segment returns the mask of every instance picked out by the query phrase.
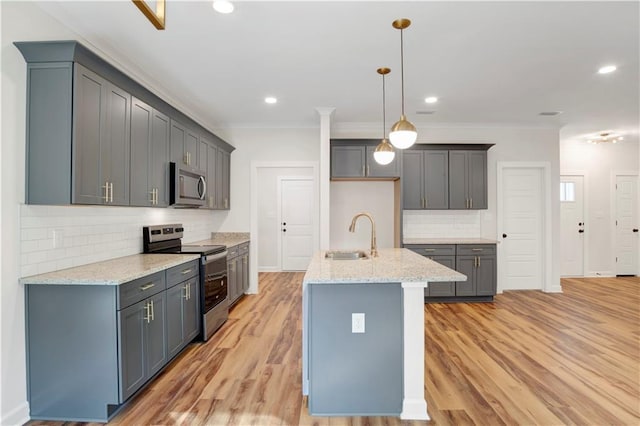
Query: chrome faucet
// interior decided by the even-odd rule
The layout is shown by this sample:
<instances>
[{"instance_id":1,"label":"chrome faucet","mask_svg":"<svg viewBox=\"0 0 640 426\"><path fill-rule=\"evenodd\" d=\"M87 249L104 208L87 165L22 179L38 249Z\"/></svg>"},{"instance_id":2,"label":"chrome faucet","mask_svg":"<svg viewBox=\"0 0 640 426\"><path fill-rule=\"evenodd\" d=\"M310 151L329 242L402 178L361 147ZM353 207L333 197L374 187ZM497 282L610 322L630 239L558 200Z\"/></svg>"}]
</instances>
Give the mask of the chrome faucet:
<instances>
[{"instance_id":1,"label":"chrome faucet","mask_svg":"<svg viewBox=\"0 0 640 426\"><path fill-rule=\"evenodd\" d=\"M364 213L359 213L354 216L351 223L349 227L349 232L355 232L355 228L357 219L362 216L366 217L370 220L371 224L371 257L376 257L378 256L376 240L375 224L374 220L370 214L362 212Z\"/></svg>"}]
</instances>

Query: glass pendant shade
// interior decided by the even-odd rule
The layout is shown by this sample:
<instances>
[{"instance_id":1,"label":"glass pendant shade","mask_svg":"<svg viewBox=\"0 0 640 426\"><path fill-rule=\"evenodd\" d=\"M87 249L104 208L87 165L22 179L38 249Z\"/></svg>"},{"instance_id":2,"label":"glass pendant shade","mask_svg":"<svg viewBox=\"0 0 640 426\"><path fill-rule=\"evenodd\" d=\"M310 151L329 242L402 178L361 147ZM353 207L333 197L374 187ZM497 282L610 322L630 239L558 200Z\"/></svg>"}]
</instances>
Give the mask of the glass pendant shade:
<instances>
[{"instance_id":1,"label":"glass pendant shade","mask_svg":"<svg viewBox=\"0 0 640 426\"><path fill-rule=\"evenodd\" d=\"M393 148L389 142L385 137L381 142L381 143L377 145L373 155L376 162L381 165L386 165L390 163L394 160L395 156L395 152Z\"/></svg>"},{"instance_id":2,"label":"glass pendant shade","mask_svg":"<svg viewBox=\"0 0 640 426\"><path fill-rule=\"evenodd\" d=\"M417 132L415 127L412 123L408 121L404 115L402 115L399 121L392 126L389 136L392 145L399 149L405 149L411 147L415 142L417 138Z\"/></svg>"}]
</instances>

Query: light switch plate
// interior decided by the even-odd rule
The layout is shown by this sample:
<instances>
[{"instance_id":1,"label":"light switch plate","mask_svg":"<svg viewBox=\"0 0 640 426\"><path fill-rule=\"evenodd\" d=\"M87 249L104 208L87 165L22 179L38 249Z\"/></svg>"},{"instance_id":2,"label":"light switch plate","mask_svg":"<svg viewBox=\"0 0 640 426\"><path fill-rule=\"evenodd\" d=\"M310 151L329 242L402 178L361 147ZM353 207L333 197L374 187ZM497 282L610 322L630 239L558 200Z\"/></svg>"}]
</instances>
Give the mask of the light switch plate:
<instances>
[{"instance_id":1,"label":"light switch plate","mask_svg":"<svg viewBox=\"0 0 640 426\"><path fill-rule=\"evenodd\" d=\"M365 314L363 313L352 313L352 333L365 333Z\"/></svg>"}]
</instances>

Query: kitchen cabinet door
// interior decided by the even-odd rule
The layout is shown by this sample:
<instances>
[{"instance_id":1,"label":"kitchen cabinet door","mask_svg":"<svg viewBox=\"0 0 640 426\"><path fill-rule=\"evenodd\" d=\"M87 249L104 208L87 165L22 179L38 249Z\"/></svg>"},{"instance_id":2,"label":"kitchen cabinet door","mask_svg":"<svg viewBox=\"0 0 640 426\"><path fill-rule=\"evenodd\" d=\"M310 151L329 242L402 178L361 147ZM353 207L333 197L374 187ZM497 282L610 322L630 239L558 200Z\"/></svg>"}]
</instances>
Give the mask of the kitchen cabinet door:
<instances>
[{"instance_id":1,"label":"kitchen cabinet door","mask_svg":"<svg viewBox=\"0 0 640 426\"><path fill-rule=\"evenodd\" d=\"M217 166L217 162L218 148L210 144L207 149L207 202L206 207L210 209L217 209L217 205L218 200L217 193L219 184L218 184L216 171Z\"/></svg>"},{"instance_id":2,"label":"kitchen cabinet door","mask_svg":"<svg viewBox=\"0 0 640 426\"><path fill-rule=\"evenodd\" d=\"M456 270L461 273L467 276L467 281L456 282L456 296L476 296L476 256L471 256L465 255L465 256L456 256Z\"/></svg>"},{"instance_id":3,"label":"kitchen cabinet door","mask_svg":"<svg viewBox=\"0 0 640 426\"><path fill-rule=\"evenodd\" d=\"M243 295L247 290L248 292L250 282L249 277L249 256L250 255L246 254L242 256L243 267L242 270L242 291Z\"/></svg>"},{"instance_id":4,"label":"kitchen cabinet door","mask_svg":"<svg viewBox=\"0 0 640 426\"><path fill-rule=\"evenodd\" d=\"M232 259L228 259L227 266L227 271L228 275L227 279L228 291L228 295L229 305L233 304L238 296L237 293L237 264L236 257Z\"/></svg>"},{"instance_id":5,"label":"kitchen cabinet door","mask_svg":"<svg viewBox=\"0 0 640 426\"><path fill-rule=\"evenodd\" d=\"M107 86L107 118L104 141L101 145L101 168L103 180L109 182L110 190L109 204L124 206L129 205L130 143L131 95L110 83Z\"/></svg>"},{"instance_id":6,"label":"kitchen cabinet door","mask_svg":"<svg viewBox=\"0 0 640 426\"><path fill-rule=\"evenodd\" d=\"M382 165L376 162L373 155L375 151L376 146L372 146L366 145L366 177L400 177L400 163L399 159L400 153L396 149L396 154L393 161L386 165Z\"/></svg>"},{"instance_id":7,"label":"kitchen cabinet door","mask_svg":"<svg viewBox=\"0 0 640 426\"><path fill-rule=\"evenodd\" d=\"M199 334L200 328L200 292L199 275L189 280L186 284L187 288L187 297L183 298L183 328L184 342L183 347L189 343Z\"/></svg>"},{"instance_id":8,"label":"kitchen cabinet door","mask_svg":"<svg viewBox=\"0 0 640 426\"><path fill-rule=\"evenodd\" d=\"M168 361L165 323L166 325L166 292L163 291L147 299L150 303L151 316L151 320L147 322L145 331L146 365L146 377L149 378L159 371Z\"/></svg>"},{"instance_id":9,"label":"kitchen cabinet door","mask_svg":"<svg viewBox=\"0 0 640 426\"><path fill-rule=\"evenodd\" d=\"M199 148L198 155L198 159L197 168L206 175L207 171L208 163L207 159L208 157L208 152L209 142L204 138L200 136L198 147ZM208 185L208 179L207 182Z\"/></svg>"},{"instance_id":10,"label":"kitchen cabinet door","mask_svg":"<svg viewBox=\"0 0 640 426\"><path fill-rule=\"evenodd\" d=\"M221 186L222 198L218 208L226 210L230 210L230 153L223 150L219 150L218 155L222 158L221 165L222 169L221 172Z\"/></svg>"},{"instance_id":11,"label":"kitchen cabinet door","mask_svg":"<svg viewBox=\"0 0 640 426\"><path fill-rule=\"evenodd\" d=\"M169 288L166 293L167 297L167 308L166 312L167 318L167 353L168 359L172 359L175 355L179 353L185 340L183 323L184 311L184 305L183 298L186 298L187 291L186 284L181 283Z\"/></svg>"},{"instance_id":12,"label":"kitchen cabinet door","mask_svg":"<svg viewBox=\"0 0 640 426\"><path fill-rule=\"evenodd\" d=\"M186 159L186 164L194 168L199 168L198 154L199 152L199 137L197 133L187 128L184 149L184 155Z\"/></svg>"},{"instance_id":13,"label":"kitchen cabinet door","mask_svg":"<svg viewBox=\"0 0 640 426\"><path fill-rule=\"evenodd\" d=\"M101 145L106 126L107 104L107 81L96 74L80 65L75 64L74 103L74 130L73 157L74 161L73 174L73 203L84 204L103 204L108 200L107 193L101 170Z\"/></svg>"},{"instance_id":14,"label":"kitchen cabinet door","mask_svg":"<svg viewBox=\"0 0 640 426\"><path fill-rule=\"evenodd\" d=\"M497 288L497 262L495 256L479 256L478 266L476 269L476 294L479 296L492 296L496 294Z\"/></svg>"},{"instance_id":15,"label":"kitchen cabinet door","mask_svg":"<svg viewBox=\"0 0 640 426\"><path fill-rule=\"evenodd\" d=\"M351 146L331 146L331 178L345 178L366 177L366 147L363 145L355 145Z\"/></svg>"},{"instance_id":16,"label":"kitchen cabinet door","mask_svg":"<svg viewBox=\"0 0 640 426\"><path fill-rule=\"evenodd\" d=\"M154 205L157 207L165 207L169 205L169 170L170 134L170 121L169 117L153 109L152 116L150 151L150 157L149 174L150 190L155 189L155 201Z\"/></svg>"},{"instance_id":17,"label":"kitchen cabinet door","mask_svg":"<svg viewBox=\"0 0 640 426\"><path fill-rule=\"evenodd\" d=\"M136 166L131 168L130 181L130 204L133 206L152 206L154 199L152 192L152 187L149 181L149 177L151 164L150 152L151 138L151 128L153 108L138 99L133 98L131 112L131 164Z\"/></svg>"},{"instance_id":18,"label":"kitchen cabinet door","mask_svg":"<svg viewBox=\"0 0 640 426\"><path fill-rule=\"evenodd\" d=\"M423 150L424 160L423 159L424 174L424 209L449 209L449 172L448 168L449 162L449 152L445 150Z\"/></svg>"},{"instance_id":19,"label":"kitchen cabinet door","mask_svg":"<svg viewBox=\"0 0 640 426\"><path fill-rule=\"evenodd\" d=\"M403 209L407 210L412 209L422 209L424 205L424 170L423 151L417 150L406 150L402 152L403 158L403 167L401 180L403 195Z\"/></svg>"},{"instance_id":20,"label":"kitchen cabinet door","mask_svg":"<svg viewBox=\"0 0 640 426\"><path fill-rule=\"evenodd\" d=\"M187 131L184 125L173 119L171 119L170 124L171 124L170 135L170 155L171 161L176 163L176 165L187 165L187 158L185 154L185 147L187 135Z\"/></svg>"},{"instance_id":21,"label":"kitchen cabinet door","mask_svg":"<svg viewBox=\"0 0 640 426\"><path fill-rule=\"evenodd\" d=\"M488 209L487 196L487 151L468 151L467 157L468 173L468 196L470 200L470 209Z\"/></svg>"},{"instance_id":22,"label":"kitchen cabinet door","mask_svg":"<svg viewBox=\"0 0 640 426\"><path fill-rule=\"evenodd\" d=\"M452 297L456 295L456 282L429 282L428 287L425 291L425 296L434 297ZM456 260L455 256L431 256L430 259L451 269L456 270Z\"/></svg>"},{"instance_id":23,"label":"kitchen cabinet door","mask_svg":"<svg viewBox=\"0 0 640 426\"><path fill-rule=\"evenodd\" d=\"M146 381L147 377L146 371L145 326L148 302L146 299L118 312L119 338L118 346L120 354L119 358L120 362L120 402L123 402L139 389Z\"/></svg>"},{"instance_id":24,"label":"kitchen cabinet door","mask_svg":"<svg viewBox=\"0 0 640 426\"><path fill-rule=\"evenodd\" d=\"M468 178L467 155L466 151L449 151L449 209L468 209Z\"/></svg>"}]
</instances>

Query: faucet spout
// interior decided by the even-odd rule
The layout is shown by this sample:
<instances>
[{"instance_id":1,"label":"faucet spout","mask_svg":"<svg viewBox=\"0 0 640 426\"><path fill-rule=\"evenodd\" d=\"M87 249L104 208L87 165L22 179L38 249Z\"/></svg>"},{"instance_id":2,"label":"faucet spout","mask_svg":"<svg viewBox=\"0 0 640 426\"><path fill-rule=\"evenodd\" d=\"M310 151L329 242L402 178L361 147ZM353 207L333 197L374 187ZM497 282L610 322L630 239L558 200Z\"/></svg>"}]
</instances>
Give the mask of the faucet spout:
<instances>
[{"instance_id":1,"label":"faucet spout","mask_svg":"<svg viewBox=\"0 0 640 426\"><path fill-rule=\"evenodd\" d=\"M378 255L377 247L375 226L375 222L372 216L367 213L363 212L357 214L353 217L352 221L349 227L349 232L355 232L355 228L357 219L363 216L368 218L371 223L371 257L377 257Z\"/></svg>"}]
</instances>

